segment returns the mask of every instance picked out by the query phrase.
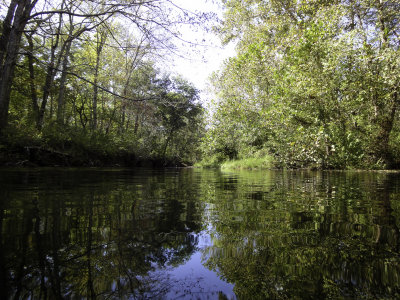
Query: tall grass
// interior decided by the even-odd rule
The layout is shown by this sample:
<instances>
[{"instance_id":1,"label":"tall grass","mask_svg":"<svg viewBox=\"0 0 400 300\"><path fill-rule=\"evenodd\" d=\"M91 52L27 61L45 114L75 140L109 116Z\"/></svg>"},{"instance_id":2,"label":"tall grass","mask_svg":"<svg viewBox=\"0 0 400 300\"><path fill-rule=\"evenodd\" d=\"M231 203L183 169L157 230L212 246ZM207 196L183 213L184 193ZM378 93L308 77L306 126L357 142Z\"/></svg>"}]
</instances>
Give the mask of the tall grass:
<instances>
[{"instance_id":1,"label":"tall grass","mask_svg":"<svg viewBox=\"0 0 400 300\"><path fill-rule=\"evenodd\" d=\"M237 160L232 160L223 162L220 166L221 170L229 170L242 169L246 170L265 169L272 169L274 166L273 158L271 156L267 155L266 156L258 158L248 158Z\"/></svg>"}]
</instances>

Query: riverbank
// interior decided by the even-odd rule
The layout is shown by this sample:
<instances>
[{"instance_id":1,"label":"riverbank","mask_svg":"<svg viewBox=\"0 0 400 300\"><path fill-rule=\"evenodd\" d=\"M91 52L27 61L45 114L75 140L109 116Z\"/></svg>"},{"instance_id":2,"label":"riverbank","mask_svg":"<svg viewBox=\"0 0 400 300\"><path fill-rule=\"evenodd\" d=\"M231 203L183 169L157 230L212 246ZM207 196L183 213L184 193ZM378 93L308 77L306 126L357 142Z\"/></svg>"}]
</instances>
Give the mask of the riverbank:
<instances>
[{"instance_id":1,"label":"riverbank","mask_svg":"<svg viewBox=\"0 0 400 300\"><path fill-rule=\"evenodd\" d=\"M81 134L78 132L73 135L63 136L63 132L51 135L28 135L15 131L0 138L0 166L7 167L157 167L183 167L190 164L178 157L166 156L161 155L159 151L154 153L131 140L115 141L112 136Z\"/></svg>"},{"instance_id":2,"label":"riverbank","mask_svg":"<svg viewBox=\"0 0 400 300\"><path fill-rule=\"evenodd\" d=\"M269 155L266 155L261 157L251 157L242 159L230 160L220 160L215 157L208 159L204 159L198 163L195 164L195 167L204 168L219 168L222 170L263 170L274 169L277 167L273 157Z\"/></svg>"},{"instance_id":3,"label":"riverbank","mask_svg":"<svg viewBox=\"0 0 400 300\"><path fill-rule=\"evenodd\" d=\"M177 160L157 158L145 158L136 156L134 153L122 152L111 155L90 152L83 156L82 156L43 147L35 146L27 146L17 149L4 149L4 147L0 149L0 166L5 167L148 167L152 168L165 167L183 167L187 166L186 164Z\"/></svg>"},{"instance_id":4,"label":"riverbank","mask_svg":"<svg viewBox=\"0 0 400 300\"><path fill-rule=\"evenodd\" d=\"M284 165L276 160L272 155L266 155L261 157L250 157L242 159L238 159L228 160L219 158L215 156L203 160L193 165L198 168L204 168L219 169L223 171L238 170L266 170L287 169L300 170L298 169L307 170L340 170L344 171L348 170L355 171L372 171L395 172L400 172L400 167L398 164L394 164L389 168L384 164L367 164L359 166L346 166L342 168L337 168L327 167L322 164L318 164L316 163L299 166L293 165Z\"/></svg>"}]
</instances>

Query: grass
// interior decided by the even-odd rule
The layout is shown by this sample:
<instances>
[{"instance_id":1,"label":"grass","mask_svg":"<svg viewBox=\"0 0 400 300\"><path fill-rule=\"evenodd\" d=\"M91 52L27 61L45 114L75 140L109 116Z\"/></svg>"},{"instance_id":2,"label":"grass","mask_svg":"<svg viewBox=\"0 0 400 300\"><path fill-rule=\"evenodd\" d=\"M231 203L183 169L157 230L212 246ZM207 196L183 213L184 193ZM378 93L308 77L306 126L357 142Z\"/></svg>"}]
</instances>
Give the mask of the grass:
<instances>
[{"instance_id":1,"label":"grass","mask_svg":"<svg viewBox=\"0 0 400 300\"><path fill-rule=\"evenodd\" d=\"M270 156L266 155L266 156L259 158L248 158L237 160L232 160L223 162L220 166L221 170L236 170L240 169L247 170L266 169L270 169L274 167L273 158Z\"/></svg>"}]
</instances>

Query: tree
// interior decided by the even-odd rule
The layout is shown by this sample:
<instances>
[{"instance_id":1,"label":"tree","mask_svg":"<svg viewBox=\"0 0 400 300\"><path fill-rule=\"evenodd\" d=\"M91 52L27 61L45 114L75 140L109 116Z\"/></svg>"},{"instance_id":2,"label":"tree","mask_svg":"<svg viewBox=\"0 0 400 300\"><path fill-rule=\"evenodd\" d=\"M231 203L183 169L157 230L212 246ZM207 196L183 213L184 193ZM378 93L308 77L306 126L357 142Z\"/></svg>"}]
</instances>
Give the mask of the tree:
<instances>
[{"instance_id":1,"label":"tree","mask_svg":"<svg viewBox=\"0 0 400 300\"><path fill-rule=\"evenodd\" d=\"M88 2L63 0L55 2L21 1L12 0L9 4L7 14L3 22L1 37L0 61L1 65L0 90L0 131L7 126L10 101L10 95L13 82L14 70L16 63L20 56L18 51L21 47L23 31L27 30L31 32L26 36L31 42L35 42L35 34L45 40L49 39L47 45L50 49L46 55L49 59L45 61L43 56L30 53L31 58L38 61L47 68L47 75L44 83L39 112L37 114L37 126L39 130L43 125L43 120L50 91L54 86L54 80L60 72L60 80L58 81L57 116L59 123L63 123L63 111L65 103L65 89L67 76L80 76L71 71L70 60L71 51L74 51L75 43L79 44L78 40L86 33L92 32L100 26L113 37L113 32L106 23L119 19L123 23L132 25L130 34L143 36L143 44L149 45L153 52L159 45L169 51L173 46L170 40L178 36L173 27L176 22L185 22L190 18L187 13L180 10L182 16L178 13L170 14L164 13L175 6L160 0L152 1L136 1L128 3L124 1L113 1L106 3L102 1L94 1ZM98 87L112 94L113 92L103 87L97 86L97 83L85 78L88 82L94 86L94 95L98 94ZM95 119L97 115L96 108L92 114ZM93 101L96 105L97 96L93 96ZM98 51L100 57L101 51L99 46ZM125 97L122 93L116 96ZM94 79L97 80L97 74Z\"/></svg>"},{"instance_id":2,"label":"tree","mask_svg":"<svg viewBox=\"0 0 400 300\"><path fill-rule=\"evenodd\" d=\"M163 128L165 138L165 141L162 152L162 157L166 159L167 150L173 140L175 135L180 131L184 131L185 135L189 135L191 131L195 134L200 131L201 121L200 117L202 113L202 109L200 104L196 103L198 99L198 91L188 82L180 78L174 78L172 81L167 79L162 82L162 86L166 91L162 102L158 104L158 113L161 118L161 124ZM175 155L183 155L178 151L174 151ZM185 140L180 139L177 143L185 143Z\"/></svg>"},{"instance_id":3,"label":"tree","mask_svg":"<svg viewBox=\"0 0 400 300\"><path fill-rule=\"evenodd\" d=\"M0 132L7 125L8 117L8 112L11 90L16 62L18 57L18 53L23 32L28 21L32 10L38 1L36 0L31 1L27 0L22 1L12 0L9 5L6 17L5 18L2 23L2 30L0 38Z\"/></svg>"},{"instance_id":4,"label":"tree","mask_svg":"<svg viewBox=\"0 0 400 300\"><path fill-rule=\"evenodd\" d=\"M341 167L379 164L389 166L394 163L393 132L397 120L398 94L400 75L397 71L400 27L399 18L399 3L394 1L241 1L224 1L226 12L218 32L225 42L237 40L237 56L225 62L224 68L218 75L215 86L220 98L217 106L228 106L240 112L226 116L242 130L243 124L247 124L244 131L260 143L284 165L303 166ZM239 143L238 149L252 146L253 142L250 138ZM261 130L262 134L252 133L250 124ZM221 115L217 114L214 118L219 119Z\"/></svg>"}]
</instances>

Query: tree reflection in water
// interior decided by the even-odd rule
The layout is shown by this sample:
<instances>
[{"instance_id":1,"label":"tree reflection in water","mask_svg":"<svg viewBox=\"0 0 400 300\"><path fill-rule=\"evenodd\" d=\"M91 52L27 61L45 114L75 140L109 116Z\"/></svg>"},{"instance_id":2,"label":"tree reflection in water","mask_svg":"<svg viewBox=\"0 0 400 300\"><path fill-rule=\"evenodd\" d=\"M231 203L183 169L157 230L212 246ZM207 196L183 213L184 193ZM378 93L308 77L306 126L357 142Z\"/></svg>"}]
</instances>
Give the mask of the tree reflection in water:
<instances>
[{"instance_id":1,"label":"tree reflection in water","mask_svg":"<svg viewBox=\"0 0 400 300\"><path fill-rule=\"evenodd\" d=\"M254 175L242 173L226 175L228 181L232 182L232 175L238 178L236 189L226 189L226 184L222 184L217 192L207 199L212 205L214 244L204 251L207 267L216 270L230 282L234 283L236 295L242 299L298 298L302 299L341 298L398 298L400 283L399 234L399 174L292 171L294 172L271 172L258 178Z\"/></svg>"},{"instance_id":2,"label":"tree reflection in water","mask_svg":"<svg viewBox=\"0 0 400 300\"><path fill-rule=\"evenodd\" d=\"M47 171L15 172L3 172L1 198L0 220L2 237L0 256L2 269L2 298L30 298L53 299L82 297L91 298L136 298L142 295L161 296L168 290L173 282L155 270L181 264L190 257L195 250L198 242L197 234L201 230L200 217L195 189L192 183L194 176L181 176L177 173L168 174L156 172L148 172L139 175L128 172L57 172ZM182 189L181 184L193 188Z\"/></svg>"},{"instance_id":3,"label":"tree reflection in water","mask_svg":"<svg viewBox=\"0 0 400 300\"><path fill-rule=\"evenodd\" d=\"M3 170L0 174L0 238L0 299L60 299L69 298L107 299L176 298L197 299L334 298L395 298L399 296L400 278L399 259L400 178L398 174L375 173L284 171L222 173L215 171L183 170L107 170Z\"/></svg>"}]
</instances>

